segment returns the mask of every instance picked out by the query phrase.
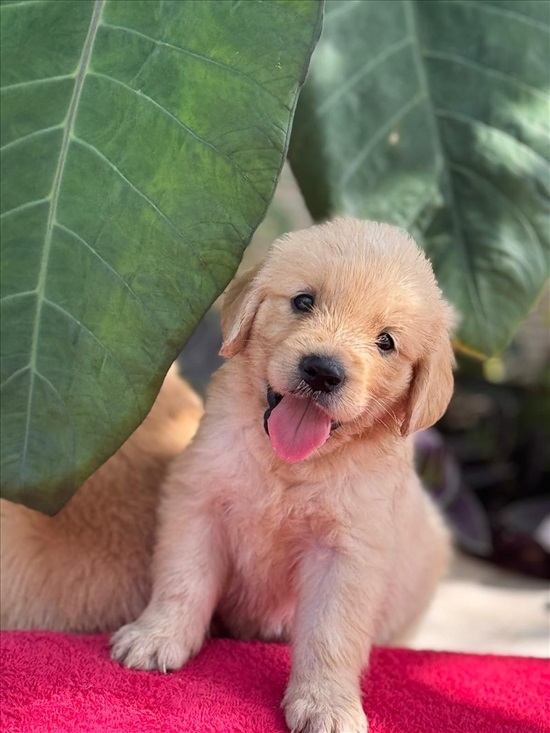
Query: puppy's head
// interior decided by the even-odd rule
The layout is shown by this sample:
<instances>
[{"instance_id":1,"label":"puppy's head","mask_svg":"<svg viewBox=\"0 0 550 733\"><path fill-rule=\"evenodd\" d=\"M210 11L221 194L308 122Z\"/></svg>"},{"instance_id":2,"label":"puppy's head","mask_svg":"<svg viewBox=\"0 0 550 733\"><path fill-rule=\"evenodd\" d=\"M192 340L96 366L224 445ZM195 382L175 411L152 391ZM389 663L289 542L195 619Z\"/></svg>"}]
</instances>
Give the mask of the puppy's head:
<instances>
[{"instance_id":1,"label":"puppy's head","mask_svg":"<svg viewBox=\"0 0 550 733\"><path fill-rule=\"evenodd\" d=\"M401 229L383 224L345 219L297 232L275 242L264 262L234 282L227 294L221 320L224 338L221 354L230 358L238 355L265 400L265 428L277 456L289 462L301 461L313 454L329 451L350 438L368 435L369 430L382 427L405 435L430 426L443 415L453 390L453 354L450 341L452 310L443 300L428 260L410 237Z\"/></svg>"}]
</instances>

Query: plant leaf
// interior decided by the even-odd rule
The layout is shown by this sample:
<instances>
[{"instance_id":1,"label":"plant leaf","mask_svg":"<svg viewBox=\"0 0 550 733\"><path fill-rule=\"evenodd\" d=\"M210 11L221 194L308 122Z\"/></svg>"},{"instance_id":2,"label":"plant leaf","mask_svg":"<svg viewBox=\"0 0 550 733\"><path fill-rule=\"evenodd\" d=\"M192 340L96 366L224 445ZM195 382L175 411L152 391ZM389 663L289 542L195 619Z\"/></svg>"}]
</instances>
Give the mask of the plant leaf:
<instances>
[{"instance_id":1,"label":"plant leaf","mask_svg":"<svg viewBox=\"0 0 550 733\"><path fill-rule=\"evenodd\" d=\"M461 315L459 336L469 348L487 355L503 350L535 301L548 275L550 178L548 164L550 153L550 5L536 1L446 2L349 0L327 3L323 34L312 59L309 76L298 105L290 148L290 161L313 217L320 219L338 213L388 221L408 229L428 253L445 294Z\"/></svg>"},{"instance_id":2,"label":"plant leaf","mask_svg":"<svg viewBox=\"0 0 550 733\"><path fill-rule=\"evenodd\" d=\"M85 479L116 450L147 414L168 368L204 313L233 276L245 246L266 212L286 153L288 133L299 89L320 30L322 6L317 0L228 2L76 0L67 2L19 0L1 5L2 187L2 486L3 496L49 513L57 512Z\"/></svg>"}]
</instances>

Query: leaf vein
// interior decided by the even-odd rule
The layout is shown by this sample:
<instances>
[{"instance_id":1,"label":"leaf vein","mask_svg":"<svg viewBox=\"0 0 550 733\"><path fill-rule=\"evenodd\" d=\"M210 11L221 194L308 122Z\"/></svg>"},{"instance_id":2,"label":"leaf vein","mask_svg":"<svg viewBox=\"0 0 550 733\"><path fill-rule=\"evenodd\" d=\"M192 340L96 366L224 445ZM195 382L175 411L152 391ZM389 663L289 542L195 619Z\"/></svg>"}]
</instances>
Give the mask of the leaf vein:
<instances>
[{"instance_id":1,"label":"leaf vein","mask_svg":"<svg viewBox=\"0 0 550 733\"><path fill-rule=\"evenodd\" d=\"M3 3L0 5L0 9L8 8L19 7L30 5L47 4L48 0L20 0L19 2L7 3Z\"/></svg>"},{"instance_id":2,"label":"leaf vein","mask_svg":"<svg viewBox=\"0 0 550 733\"><path fill-rule=\"evenodd\" d=\"M30 295L36 295L38 290L28 290L10 294L3 296L0 300L0 304L2 304L13 299L16 299L20 297L24 297Z\"/></svg>"},{"instance_id":3,"label":"leaf vein","mask_svg":"<svg viewBox=\"0 0 550 733\"><path fill-rule=\"evenodd\" d=\"M251 76L228 64L208 56L170 43L150 36L138 30L119 25L103 22L103 27L121 31L139 36L150 42L162 47L166 47L218 67L251 82L256 87L269 95L280 104L282 104L281 100L274 93Z\"/></svg>"},{"instance_id":4,"label":"leaf vein","mask_svg":"<svg viewBox=\"0 0 550 733\"><path fill-rule=\"evenodd\" d=\"M148 101L161 110L166 115L173 120L184 130L199 142L209 148L216 154L228 161L229 163L250 186L263 202L267 203L266 197L260 192L248 176L232 158L220 150L213 144L196 133L194 130L184 123L170 111L150 96L109 75L98 72L91 72L92 75L106 79L123 87L135 95Z\"/></svg>"},{"instance_id":5,"label":"leaf vein","mask_svg":"<svg viewBox=\"0 0 550 733\"><path fill-rule=\"evenodd\" d=\"M0 219L11 215L18 212L44 203L48 203L50 200L49 196L43 198L34 200L20 205L4 212L0 213Z\"/></svg>"},{"instance_id":6,"label":"leaf vein","mask_svg":"<svg viewBox=\"0 0 550 733\"><path fill-rule=\"evenodd\" d=\"M541 90L513 76L492 67L484 65L466 57L456 54L428 49L423 49L422 53L425 58L430 58L450 63L455 63L460 65L494 77L515 85L541 98L544 102L548 102L548 95Z\"/></svg>"},{"instance_id":7,"label":"leaf vein","mask_svg":"<svg viewBox=\"0 0 550 733\"><path fill-rule=\"evenodd\" d=\"M454 233L457 239L459 253L464 265L464 270L470 275L465 278L466 285L473 308L474 318L480 339L484 336L485 325L491 321L487 316L477 285L475 272L471 260L466 254L467 246L460 220L457 215L453 184L449 169L445 162L440 130L435 113L433 99L430 92L426 71L422 63L422 50L419 43L419 34L413 3L409 0L405 6L405 11L415 49L415 61L419 83L425 94L430 112L429 118L436 147L438 159L443 162L442 173L447 184L447 192L450 202L446 203L451 215ZM477 304L478 311L473 303Z\"/></svg>"},{"instance_id":8,"label":"leaf vein","mask_svg":"<svg viewBox=\"0 0 550 733\"><path fill-rule=\"evenodd\" d=\"M422 100L426 98L426 94L423 92L416 94L385 122L381 125L357 154L353 163L345 172L342 176L339 182L339 186L343 187L353 176L365 161L376 146L388 131L411 112Z\"/></svg>"},{"instance_id":9,"label":"leaf vein","mask_svg":"<svg viewBox=\"0 0 550 733\"><path fill-rule=\"evenodd\" d=\"M118 368L128 385L133 396L141 418L143 418L138 396L135 390L135 388L126 371L109 347L91 330L69 311L64 307L44 296L44 303L74 322L83 330L89 334L101 348L104 353L108 355Z\"/></svg>"},{"instance_id":10,"label":"leaf vein","mask_svg":"<svg viewBox=\"0 0 550 733\"><path fill-rule=\"evenodd\" d=\"M75 442L76 432L74 426L74 422L70 411L64 399L52 382L42 373L38 370L36 370L35 375L41 380L50 387L50 388L57 397L61 404L70 424L72 431L71 430L72 440L72 450L71 463L74 469L75 457L75 449L76 447Z\"/></svg>"},{"instance_id":11,"label":"leaf vein","mask_svg":"<svg viewBox=\"0 0 550 733\"><path fill-rule=\"evenodd\" d=\"M316 109L314 114L307 124L302 126L299 130L299 134L293 142L295 154L303 146L306 134L311 127L329 111L340 98L350 91L376 67L406 47L411 44L411 39L409 35L407 37L387 48L351 75L346 82L333 91L321 105Z\"/></svg>"},{"instance_id":12,"label":"leaf vein","mask_svg":"<svg viewBox=\"0 0 550 733\"><path fill-rule=\"evenodd\" d=\"M100 253L96 250L83 238L73 230L57 222L53 225L55 226L68 234L84 245L109 271L113 273L116 277L139 303L140 303L145 312L149 313L153 318L162 331L164 329L157 316L151 309L133 289L130 285L112 265L102 257Z\"/></svg>"},{"instance_id":13,"label":"leaf vein","mask_svg":"<svg viewBox=\"0 0 550 733\"><path fill-rule=\"evenodd\" d=\"M365 0L347 0L347 3L342 3L338 6L333 5L326 9L325 13L326 17L332 20L336 17L347 14L361 4Z\"/></svg>"},{"instance_id":14,"label":"leaf vein","mask_svg":"<svg viewBox=\"0 0 550 733\"><path fill-rule=\"evenodd\" d=\"M472 126L484 128L495 132L507 138L521 148L527 155L531 155L539 161L541 165L548 167L548 162L539 153L506 131L485 122L469 115L462 113L457 113L453 111L440 108L435 108L435 114L439 117L447 117L461 123Z\"/></svg>"},{"instance_id":15,"label":"leaf vein","mask_svg":"<svg viewBox=\"0 0 550 733\"><path fill-rule=\"evenodd\" d=\"M317 117L322 116L326 111L330 107L342 96L348 92L362 79L370 73L377 67L402 50L411 44L411 38L408 36L400 41L388 47L349 77L347 81L331 94L319 108Z\"/></svg>"},{"instance_id":16,"label":"leaf vein","mask_svg":"<svg viewBox=\"0 0 550 733\"><path fill-rule=\"evenodd\" d=\"M205 270L210 276L213 282L215 282L211 271L208 265L202 257L202 255L191 240L186 239L178 228L165 213L161 211L157 205L140 189L103 153L95 146L75 136L72 141L88 149L97 155L101 159L145 201L157 214L160 218L170 229L174 231L178 238L186 244L193 252Z\"/></svg>"},{"instance_id":17,"label":"leaf vein","mask_svg":"<svg viewBox=\"0 0 550 733\"><path fill-rule=\"evenodd\" d=\"M23 82L19 82L7 85L0 87L0 93L6 91L10 91L14 89L17 89L35 85L70 79L74 79L75 78L74 74L67 74L63 75L59 75L50 77L46 77L38 79L28 80Z\"/></svg>"},{"instance_id":18,"label":"leaf vein","mask_svg":"<svg viewBox=\"0 0 550 733\"><path fill-rule=\"evenodd\" d=\"M548 32L549 30L548 26L523 14L519 13L515 11L496 6L490 5L486 3L475 2L472 0L451 0L452 4L465 6L466 7L472 7L481 12L486 12L505 17L527 24L534 28Z\"/></svg>"},{"instance_id":19,"label":"leaf vein","mask_svg":"<svg viewBox=\"0 0 550 733\"><path fill-rule=\"evenodd\" d=\"M515 216L529 234L531 238L538 246L543 253L544 247L535 229L528 218L520 208L500 189L490 179L474 170L453 161L451 161L448 166L453 170L480 181L503 201L507 209L513 212Z\"/></svg>"},{"instance_id":20,"label":"leaf vein","mask_svg":"<svg viewBox=\"0 0 550 733\"><path fill-rule=\"evenodd\" d=\"M62 124L52 126L36 130L26 135L20 137L7 143L0 147L0 153L8 149L32 138L37 137L62 128Z\"/></svg>"},{"instance_id":21,"label":"leaf vein","mask_svg":"<svg viewBox=\"0 0 550 733\"><path fill-rule=\"evenodd\" d=\"M11 374L0 386L0 390L4 388L10 382L18 376L19 376L26 371L30 369L30 363L28 363Z\"/></svg>"}]
</instances>

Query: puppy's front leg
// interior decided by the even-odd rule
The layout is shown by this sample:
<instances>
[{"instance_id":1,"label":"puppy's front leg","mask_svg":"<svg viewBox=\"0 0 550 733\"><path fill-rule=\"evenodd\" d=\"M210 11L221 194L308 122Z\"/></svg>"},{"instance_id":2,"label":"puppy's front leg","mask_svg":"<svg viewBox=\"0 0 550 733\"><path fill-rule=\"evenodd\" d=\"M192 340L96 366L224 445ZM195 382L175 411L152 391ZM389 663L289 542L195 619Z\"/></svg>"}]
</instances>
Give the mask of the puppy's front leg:
<instances>
[{"instance_id":1,"label":"puppy's front leg","mask_svg":"<svg viewBox=\"0 0 550 733\"><path fill-rule=\"evenodd\" d=\"M343 551L317 547L304 557L299 570L299 597L293 637L293 666L290 680L283 702L287 724L292 731L298 733L366 733L367 721L362 706L360 687L360 674L367 661L374 632L374 617L380 586L365 564L364 558L354 559Z\"/></svg>"},{"instance_id":2,"label":"puppy's front leg","mask_svg":"<svg viewBox=\"0 0 550 733\"><path fill-rule=\"evenodd\" d=\"M112 638L112 658L131 668L148 670L158 669L164 672L179 668L201 648L219 597L225 571L225 561L221 546L221 530L216 516L199 502L185 495L186 487L173 485L170 494L162 503L159 520L159 538L155 550L152 569L153 590L150 603L136 621L121 628Z\"/></svg>"}]
</instances>

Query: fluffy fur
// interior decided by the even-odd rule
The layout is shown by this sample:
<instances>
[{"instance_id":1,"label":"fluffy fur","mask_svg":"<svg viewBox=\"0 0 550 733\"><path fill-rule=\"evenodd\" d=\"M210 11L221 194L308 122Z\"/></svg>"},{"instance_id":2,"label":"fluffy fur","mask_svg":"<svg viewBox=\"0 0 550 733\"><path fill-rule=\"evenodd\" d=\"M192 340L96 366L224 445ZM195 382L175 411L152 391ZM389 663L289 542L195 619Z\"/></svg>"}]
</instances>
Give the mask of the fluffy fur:
<instances>
[{"instance_id":1,"label":"fluffy fur","mask_svg":"<svg viewBox=\"0 0 550 733\"><path fill-rule=\"evenodd\" d=\"M234 283L227 296L223 316L224 344L221 352L229 359L212 381L204 417L194 442L170 467L160 505L158 538L152 566L152 600L138 620L120 629L113 639L113 657L135 669L177 669L199 650L212 625L240 638L284 639L293 642L293 670L283 703L289 729L311 733L364 733L367 724L360 698L359 678L373 642L386 643L402 638L417 623L448 563L448 533L414 473L411 433L433 424L444 412L452 393L451 311L442 298L428 261L406 233L391 226L352 220L341 220L293 234L276 242L264 263ZM297 368L301 357L311 353L330 353L346 367L346 381L329 395L309 394L339 424L324 445L302 462L288 464L276 456L262 425L268 385L282 395L304 391ZM302 292L315 294L315 305L311 313L295 313L291 298ZM376 345L380 332L391 332L397 351L383 354Z\"/></svg>"},{"instance_id":2,"label":"fluffy fur","mask_svg":"<svg viewBox=\"0 0 550 733\"><path fill-rule=\"evenodd\" d=\"M202 412L201 401L173 368L168 374L152 410L143 423L114 456L109 460L87 481L64 509L54 518L4 500L0 501L0 593L1 626L5 629L46 629L77 632L110 631L136 618L146 605L150 595L150 562L154 540L155 516L159 488L168 462L181 452L193 436Z\"/></svg>"}]
</instances>

